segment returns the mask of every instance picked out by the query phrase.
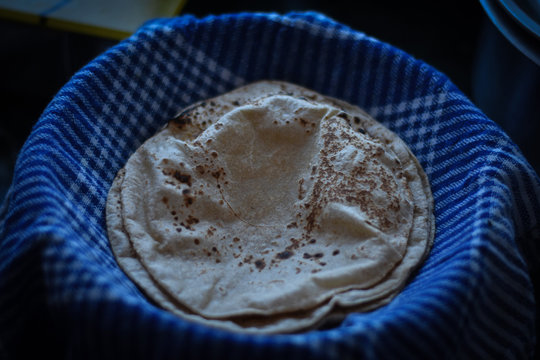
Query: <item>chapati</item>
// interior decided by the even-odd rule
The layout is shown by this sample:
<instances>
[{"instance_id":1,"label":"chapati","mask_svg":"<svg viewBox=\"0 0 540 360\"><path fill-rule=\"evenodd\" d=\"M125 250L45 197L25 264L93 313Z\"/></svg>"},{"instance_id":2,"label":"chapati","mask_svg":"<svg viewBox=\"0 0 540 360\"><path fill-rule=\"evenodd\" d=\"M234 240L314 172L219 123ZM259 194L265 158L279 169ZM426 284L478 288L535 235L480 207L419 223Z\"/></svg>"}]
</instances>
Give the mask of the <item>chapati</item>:
<instances>
[{"instance_id":1,"label":"chapati","mask_svg":"<svg viewBox=\"0 0 540 360\"><path fill-rule=\"evenodd\" d=\"M387 303L401 290L411 273L426 258L434 237L433 199L427 176L408 146L394 133L357 107L293 84L276 81L260 81L188 107L136 150L116 176L107 199L107 224L110 243L119 264L130 278L158 305L186 319L231 330L266 333L289 332L312 328L333 317L352 311L366 311Z\"/></svg>"}]
</instances>

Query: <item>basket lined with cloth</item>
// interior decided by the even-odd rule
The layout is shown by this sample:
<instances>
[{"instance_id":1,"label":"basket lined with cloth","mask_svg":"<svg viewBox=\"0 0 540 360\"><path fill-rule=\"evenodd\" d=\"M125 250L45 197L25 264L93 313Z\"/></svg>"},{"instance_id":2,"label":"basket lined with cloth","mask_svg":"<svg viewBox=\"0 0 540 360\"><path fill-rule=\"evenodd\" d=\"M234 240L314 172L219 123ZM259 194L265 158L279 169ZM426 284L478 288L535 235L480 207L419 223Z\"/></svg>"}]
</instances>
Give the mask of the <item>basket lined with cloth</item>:
<instances>
[{"instance_id":1,"label":"basket lined with cloth","mask_svg":"<svg viewBox=\"0 0 540 360\"><path fill-rule=\"evenodd\" d=\"M538 267L540 180L511 140L452 84L446 76L402 51L314 12L281 15L244 13L197 18L190 16L151 20L129 38L116 45L81 69L58 93L41 116L19 155L12 184L0 213L0 357L18 358L36 349L57 357L90 358L156 358L307 359L390 358L493 357L532 358L535 344L535 300L530 271ZM434 196L437 230L432 252L414 278L390 304L368 313L352 313L335 328L285 335L250 335L223 331L187 322L153 305L118 267L108 242L105 220L105 203L113 178L131 154L183 107L262 78L289 81L358 105L399 135L408 144L428 174Z\"/></svg>"}]
</instances>

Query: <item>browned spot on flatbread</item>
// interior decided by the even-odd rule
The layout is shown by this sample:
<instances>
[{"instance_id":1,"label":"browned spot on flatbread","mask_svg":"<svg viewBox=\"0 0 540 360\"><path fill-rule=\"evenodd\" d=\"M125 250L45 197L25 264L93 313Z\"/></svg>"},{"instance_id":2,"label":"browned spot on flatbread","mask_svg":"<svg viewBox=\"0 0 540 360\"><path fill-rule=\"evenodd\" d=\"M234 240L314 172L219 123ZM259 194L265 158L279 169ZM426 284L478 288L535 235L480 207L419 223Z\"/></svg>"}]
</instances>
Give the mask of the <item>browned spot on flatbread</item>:
<instances>
[{"instance_id":1,"label":"browned spot on flatbread","mask_svg":"<svg viewBox=\"0 0 540 360\"><path fill-rule=\"evenodd\" d=\"M196 171L201 175L203 175L205 172L205 167L201 165L197 165L195 168Z\"/></svg>"},{"instance_id":2,"label":"browned spot on flatbread","mask_svg":"<svg viewBox=\"0 0 540 360\"><path fill-rule=\"evenodd\" d=\"M278 253L277 253L275 257L278 259L282 260L287 259L294 255L294 253L293 252L289 250L285 250L285 251Z\"/></svg>"},{"instance_id":3,"label":"browned spot on flatbread","mask_svg":"<svg viewBox=\"0 0 540 360\"><path fill-rule=\"evenodd\" d=\"M297 228L298 226L299 225L295 222L293 222L287 225L288 230L289 229L293 228Z\"/></svg>"},{"instance_id":4,"label":"browned spot on flatbread","mask_svg":"<svg viewBox=\"0 0 540 360\"><path fill-rule=\"evenodd\" d=\"M254 264L257 269L259 269L259 271L263 270L265 268L266 264L264 260L265 259L259 259L255 261Z\"/></svg>"},{"instance_id":5,"label":"browned spot on flatbread","mask_svg":"<svg viewBox=\"0 0 540 360\"><path fill-rule=\"evenodd\" d=\"M193 204L195 198L191 196L187 195L185 195L184 198L184 204L187 208L188 207Z\"/></svg>"},{"instance_id":6,"label":"browned spot on flatbread","mask_svg":"<svg viewBox=\"0 0 540 360\"><path fill-rule=\"evenodd\" d=\"M180 115L171 121L171 122L177 129L181 130L192 123L191 119L188 115L190 110L188 109L180 114Z\"/></svg>"},{"instance_id":7,"label":"browned spot on flatbread","mask_svg":"<svg viewBox=\"0 0 540 360\"><path fill-rule=\"evenodd\" d=\"M190 175L188 174L183 174L179 171L174 171L173 176L175 179L182 183L184 183L191 187L192 184L192 180Z\"/></svg>"}]
</instances>

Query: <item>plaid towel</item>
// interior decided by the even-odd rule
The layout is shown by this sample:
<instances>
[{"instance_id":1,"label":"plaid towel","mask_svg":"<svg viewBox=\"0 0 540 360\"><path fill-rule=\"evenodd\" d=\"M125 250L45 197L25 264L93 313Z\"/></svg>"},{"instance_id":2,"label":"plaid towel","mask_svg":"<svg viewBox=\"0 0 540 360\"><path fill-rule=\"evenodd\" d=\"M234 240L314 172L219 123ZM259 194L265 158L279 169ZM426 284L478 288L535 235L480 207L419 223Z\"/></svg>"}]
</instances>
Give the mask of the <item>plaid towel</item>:
<instances>
[{"instance_id":1,"label":"plaid towel","mask_svg":"<svg viewBox=\"0 0 540 360\"><path fill-rule=\"evenodd\" d=\"M428 65L395 48L315 13L267 14L242 14L197 18L190 16L154 20L85 66L60 90L39 119L19 156L12 185L0 215L0 358L21 358L36 349L43 356L102 359L229 359L490 358L531 358L535 344L535 302L530 272L537 264L540 206L540 181L514 144L443 75ZM388 305L369 313L352 313L336 328L291 335L258 336L225 332L186 322L154 306L117 266L107 239L104 210L107 193L115 175L138 146L184 106L259 79L283 79L359 105L398 134L409 144L428 174L435 198L437 231L434 246L429 258L403 291Z\"/></svg>"}]
</instances>

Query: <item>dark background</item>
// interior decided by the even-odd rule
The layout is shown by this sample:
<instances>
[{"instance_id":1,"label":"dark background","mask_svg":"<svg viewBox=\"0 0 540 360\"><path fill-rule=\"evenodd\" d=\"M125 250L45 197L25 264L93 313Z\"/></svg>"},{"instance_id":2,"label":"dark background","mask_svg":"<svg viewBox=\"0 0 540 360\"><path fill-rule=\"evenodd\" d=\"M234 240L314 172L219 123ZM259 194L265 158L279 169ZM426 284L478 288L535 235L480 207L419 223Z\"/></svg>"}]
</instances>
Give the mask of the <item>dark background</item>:
<instances>
[{"instance_id":1,"label":"dark background","mask_svg":"<svg viewBox=\"0 0 540 360\"><path fill-rule=\"evenodd\" d=\"M313 10L321 12L353 28L398 47L430 64L450 77L455 84L474 101L474 74L482 37L490 23L478 1L421 1L417 0L401 1L379 0L361 1L354 5L352 1L292 0L255 1L241 0L218 1L206 0L189 0L182 12L199 16L244 11L272 11L281 13L296 10ZM17 154L33 125L52 98L77 70L103 51L114 45L116 41L50 29L41 26L18 23L0 19L0 153L0 199L11 182L11 174Z\"/></svg>"}]
</instances>

